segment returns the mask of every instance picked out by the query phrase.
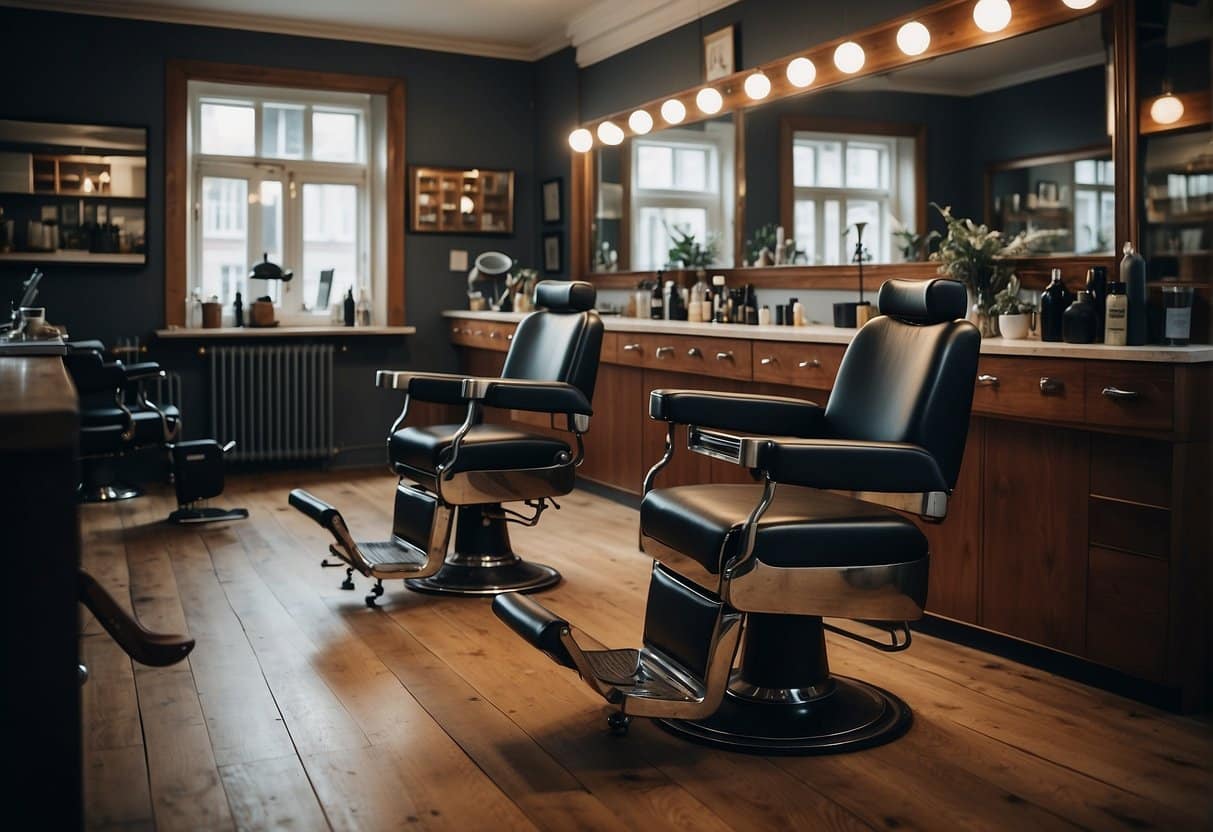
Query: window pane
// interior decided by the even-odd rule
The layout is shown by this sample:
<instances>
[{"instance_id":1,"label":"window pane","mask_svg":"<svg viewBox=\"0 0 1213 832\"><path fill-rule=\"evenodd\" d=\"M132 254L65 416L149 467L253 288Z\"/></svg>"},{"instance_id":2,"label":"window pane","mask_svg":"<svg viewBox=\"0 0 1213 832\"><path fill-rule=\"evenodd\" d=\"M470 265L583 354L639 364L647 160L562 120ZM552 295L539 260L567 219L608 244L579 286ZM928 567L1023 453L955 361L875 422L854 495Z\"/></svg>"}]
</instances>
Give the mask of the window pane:
<instances>
[{"instance_id":1,"label":"window pane","mask_svg":"<svg viewBox=\"0 0 1213 832\"><path fill-rule=\"evenodd\" d=\"M824 207L824 224L823 233L824 263L830 265L836 265L841 263L840 254L841 233L840 216L840 206L838 200L826 200Z\"/></svg>"},{"instance_id":2,"label":"window pane","mask_svg":"<svg viewBox=\"0 0 1213 832\"><path fill-rule=\"evenodd\" d=\"M255 111L252 106L214 103L202 103L200 117L200 138L201 152L207 154L242 156L252 156L255 151Z\"/></svg>"},{"instance_id":3,"label":"window pane","mask_svg":"<svg viewBox=\"0 0 1213 832\"><path fill-rule=\"evenodd\" d=\"M638 187L644 189L667 189L673 187L673 150L669 147L646 145L640 145L637 149L637 161L638 165L637 178Z\"/></svg>"},{"instance_id":4,"label":"window pane","mask_svg":"<svg viewBox=\"0 0 1213 832\"><path fill-rule=\"evenodd\" d=\"M235 291L243 291L243 283L248 267L247 213L248 203L247 182L242 179L211 177L203 177L201 191L202 200L201 273L199 283L204 299L216 294L225 305L234 300Z\"/></svg>"},{"instance_id":5,"label":"window pane","mask_svg":"<svg viewBox=\"0 0 1213 832\"><path fill-rule=\"evenodd\" d=\"M817 185L821 187L841 187L843 183L842 170L842 148L840 142L817 142L818 154Z\"/></svg>"},{"instance_id":6,"label":"window pane","mask_svg":"<svg viewBox=\"0 0 1213 832\"><path fill-rule=\"evenodd\" d=\"M704 191L708 190L708 154L705 150L680 148L675 151L676 187L681 190Z\"/></svg>"},{"instance_id":7,"label":"window pane","mask_svg":"<svg viewBox=\"0 0 1213 832\"><path fill-rule=\"evenodd\" d=\"M303 255L302 300L312 304L317 295L321 270L334 269L334 274L330 297L332 303L343 299L348 289L353 288L355 300L359 297L358 285L358 187L353 185L323 184L303 184Z\"/></svg>"},{"instance_id":8,"label":"window pane","mask_svg":"<svg viewBox=\"0 0 1213 832\"><path fill-rule=\"evenodd\" d=\"M815 171L816 165L816 154L813 146L799 143L793 146L793 173L794 187L813 187L816 183Z\"/></svg>"},{"instance_id":9,"label":"window pane","mask_svg":"<svg viewBox=\"0 0 1213 832\"><path fill-rule=\"evenodd\" d=\"M1096 184L1097 180L1096 167L1097 164L1095 160L1079 160L1074 163L1074 175L1076 184Z\"/></svg>"},{"instance_id":10,"label":"window pane","mask_svg":"<svg viewBox=\"0 0 1213 832\"><path fill-rule=\"evenodd\" d=\"M312 157L317 160L347 162L357 162L360 156L358 145L358 118L357 114L318 111L312 114Z\"/></svg>"},{"instance_id":11,"label":"window pane","mask_svg":"<svg viewBox=\"0 0 1213 832\"><path fill-rule=\"evenodd\" d=\"M262 155L266 157L300 159L303 155L303 126L304 108L300 106L266 104L263 108L262 145Z\"/></svg>"},{"instance_id":12,"label":"window pane","mask_svg":"<svg viewBox=\"0 0 1213 832\"><path fill-rule=\"evenodd\" d=\"M884 238L882 231L882 213L880 203L874 200L847 200L847 227L845 257L846 262L854 262L855 248L857 237L856 223L862 222L867 223L864 229L864 247L874 260L883 260L882 242Z\"/></svg>"},{"instance_id":13,"label":"window pane","mask_svg":"<svg viewBox=\"0 0 1213 832\"><path fill-rule=\"evenodd\" d=\"M637 238L634 254L633 268L639 270L664 268L669 260L669 251L674 242L669 231L676 229L694 235L696 242L703 246L707 240L707 213L704 209L643 207L640 211L637 226Z\"/></svg>"},{"instance_id":14,"label":"window pane","mask_svg":"<svg viewBox=\"0 0 1213 832\"><path fill-rule=\"evenodd\" d=\"M876 189L884 187L883 164L881 148L851 142L847 147L846 156L846 171L847 187L855 188Z\"/></svg>"},{"instance_id":15,"label":"window pane","mask_svg":"<svg viewBox=\"0 0 1213 832\"><path fill-rule=\"evenodd\" d=\"M821 263L821 254L818 250L818 246L816 230L816 202L809 200L801 200L794 203L794 238L797 249L805 251L809 265Z\"/></svg>"}]
</instances>

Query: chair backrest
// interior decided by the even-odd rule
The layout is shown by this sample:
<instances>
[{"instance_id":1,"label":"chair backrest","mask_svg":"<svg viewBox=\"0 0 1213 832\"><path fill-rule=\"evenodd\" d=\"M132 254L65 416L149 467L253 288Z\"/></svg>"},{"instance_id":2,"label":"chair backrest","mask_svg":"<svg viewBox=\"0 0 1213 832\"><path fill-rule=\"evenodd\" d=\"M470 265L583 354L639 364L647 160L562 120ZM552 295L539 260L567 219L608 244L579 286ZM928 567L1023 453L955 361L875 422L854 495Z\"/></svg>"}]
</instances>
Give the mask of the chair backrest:
<instances>
[{"instance_id":1,"label":"chair backrest","mask_svg":"<svg viewBox=\"0 0 1213 832\"><path fill-rule=\"evenodd\" d=\"M542 281L536 286L534 300L539 309L522 320L516 330L502 370L502 378L566 382L580 389L588 399L592 400L599 363L604 327L594 307L596 292L591 283L579 281Z\"/></svg>"},{"instance_id":2,"label":"chair backrest","mask_svg":"<svg viewBox=\"0 0 1213 832\"><path fill-rule=\"evenodd\" d=\"M962 318L968 305L965 286L954 280L937 279L928 281L890 280L882 285L877 299L881 316L871 320L856 335L846 351L826 408L825 419L834 437L866 441L907 442L921 446L934 456L950 487L956 484L967 436L981 340L978 329Z\"/></svg>"}]
</instances>

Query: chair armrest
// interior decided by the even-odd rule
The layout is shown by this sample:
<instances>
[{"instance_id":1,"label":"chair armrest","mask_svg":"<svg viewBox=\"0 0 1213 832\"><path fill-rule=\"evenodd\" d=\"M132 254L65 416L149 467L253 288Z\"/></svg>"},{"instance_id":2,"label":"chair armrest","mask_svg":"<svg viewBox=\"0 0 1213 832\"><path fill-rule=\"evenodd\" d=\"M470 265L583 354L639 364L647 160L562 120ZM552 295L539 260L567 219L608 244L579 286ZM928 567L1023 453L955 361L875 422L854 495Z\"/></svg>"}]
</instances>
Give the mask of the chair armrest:
<instances>
[{"instance_id":1,"label":"chair armrest","mask_svg":"<svg viewBox=\"0 0 1213 832\"><path fill-rule=\"evenodd\" d=\"M163 374L163 370L157 362L140 362L142 363L126 364L121 365L127 382L139 381L159 376Z\"/></svg>"},{"instance_id":2,"label":"chair armrest","mask_svg":"<svg viewBox=\"0 0 1213 832\"><path fill-rule=\"evenodd\" d=\"M392 389L404 392L411 398L423 401L447 404L462 404L467 400L462 394L462 385L468 376L461 374L457 374L405 371L379 370L376 374L376 386L383 389Z\"/></svg>"},{"instance_id":3,"label":"chair armrest","mask_svg":"<svg viewBox=\"0 0 1213 832\"><path fill-rule=\"evenodd\" d=\"M922 447L906 443L891 443L833 439L802 439L781 437L762 441L756 449L756 466L777 482L820 488L863 492L908 493L949 492L950 487L933 456Z\"/></svg>"},{"instance_id":4,"label":"chair armrest","mask_svg":"<svg viewBox=\"0 0 1213 832\"><path fill-rule=\"evenodd\" d=\"M520 380L516 379L466 379L463 385L463 396L469 400L479 400L487 406L537 412L592 416L592 406L580 389L566 382Z\"/></svg>"},{"instance_id":5,"label":"chair armrest","mask_svg":"<svg viewBox=\"0 0 1213 832\"><path fill-rule=\"evenodd\" d=\"M824 408L808 401L794 398L751 394L659 389L650 392L649 413L651 419L743 433L801 437L818 436L824 429Z\"/></svg>"}]
</instances>

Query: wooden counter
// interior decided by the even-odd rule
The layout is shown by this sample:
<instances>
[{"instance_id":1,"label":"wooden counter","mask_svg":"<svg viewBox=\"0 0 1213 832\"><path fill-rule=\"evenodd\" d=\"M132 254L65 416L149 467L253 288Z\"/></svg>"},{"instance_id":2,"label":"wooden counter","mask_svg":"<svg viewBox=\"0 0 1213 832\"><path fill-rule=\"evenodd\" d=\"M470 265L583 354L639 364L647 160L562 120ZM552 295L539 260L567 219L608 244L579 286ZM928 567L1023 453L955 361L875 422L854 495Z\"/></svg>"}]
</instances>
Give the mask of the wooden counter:
<instances>
[{"instance_id":1,"label":"wooden counter","mask_svg":"<svg viewBox=\"0 0 1213 832\"><path fill-rule=\"evenodd\" d=\"M964 463L945 524L922 526L933 550L927 610L935 617L1015 639L1027 649L1068 657L1106 677L1109 685L1179 709L1207 709L1208 683L1211 469L1213 347L1108 347L985 340ZM825 402L852 332L822 327L745 327L608 318L582 477L638 495L645 472L664 452L665 426L647 419L648 391L665 387L790 395ZM518 316L448 312L451 341L461 348L463 370L479 377L499 374ZM746 471L680 450L657 484L749 481ZM534 414L496 412L487 418L546 431Z\"/></svg>"}]
</instances>

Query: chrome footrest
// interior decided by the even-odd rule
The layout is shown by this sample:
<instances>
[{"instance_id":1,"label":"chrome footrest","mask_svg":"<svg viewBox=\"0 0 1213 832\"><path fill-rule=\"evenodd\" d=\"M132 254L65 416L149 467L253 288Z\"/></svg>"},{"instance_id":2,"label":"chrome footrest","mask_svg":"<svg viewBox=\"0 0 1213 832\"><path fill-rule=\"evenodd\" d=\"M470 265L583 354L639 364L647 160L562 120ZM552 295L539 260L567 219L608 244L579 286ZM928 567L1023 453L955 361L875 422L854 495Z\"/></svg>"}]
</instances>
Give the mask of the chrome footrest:
<instances>
[{"instance_id":1,"label":"chrome footrest","mask_svg":"<svg viewBox=\"0 0 1213 832\"><path fill-rule=\"evenodd\" d=\"M373 572L402 572L415 573L425 566L427 558L425 553L408 543L399 539L395 540L371 542L359 542L355 544L364 562L371 567ZM335 556L344 558L336 543L329 547Z\"/></svg>"}]
</instances>

